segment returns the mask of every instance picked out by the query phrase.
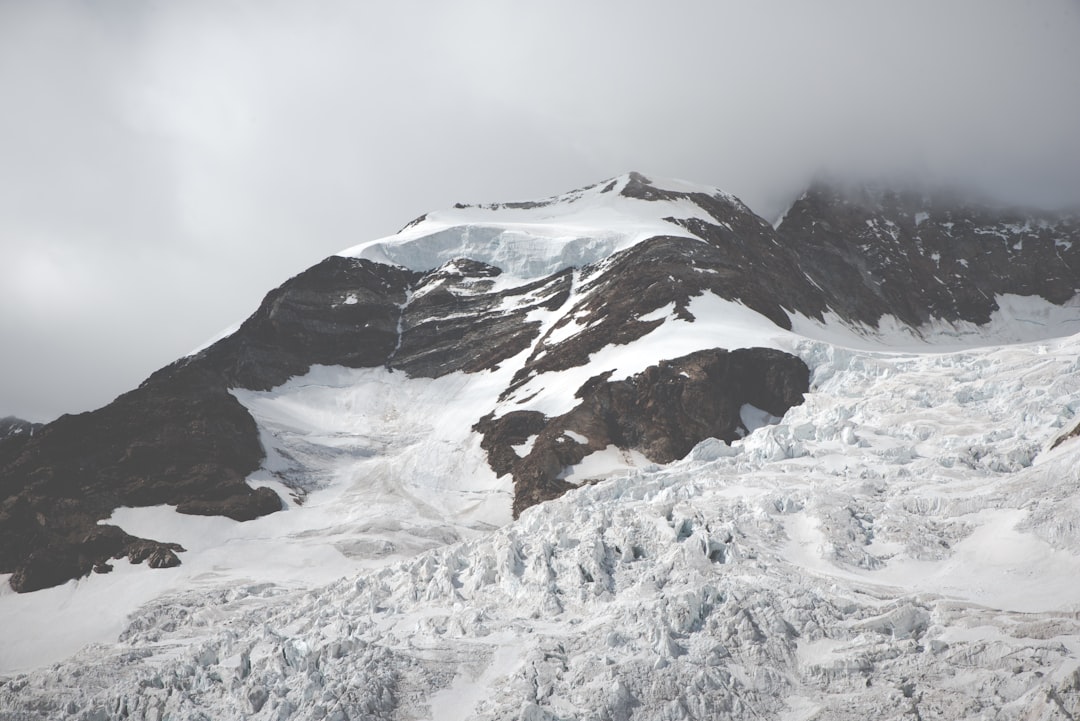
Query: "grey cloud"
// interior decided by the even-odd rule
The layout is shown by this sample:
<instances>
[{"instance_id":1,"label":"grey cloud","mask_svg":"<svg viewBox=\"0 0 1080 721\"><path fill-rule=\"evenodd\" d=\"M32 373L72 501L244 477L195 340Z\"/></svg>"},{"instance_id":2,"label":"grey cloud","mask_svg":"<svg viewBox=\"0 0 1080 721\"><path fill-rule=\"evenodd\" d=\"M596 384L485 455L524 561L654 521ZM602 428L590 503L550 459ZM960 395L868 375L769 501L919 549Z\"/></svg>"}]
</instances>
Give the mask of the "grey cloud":
<instances>
[{"instance_id":1,"label":"grey cloud","mask_svg":"<svg viewBox=\"0 0 1080 721\"><path fill-rule=\"evenodd\" d=\"M421 2L272 1L0 3L0 252L0 411L39 419L98 406L252 309L266 290L331 252L393 231L420 213L458 201L484 202L546 196L631 169L721 186L767 216L778 214L814 173L873 174L900 172L971 185L1027 202L1080 203L1080 11L1075 0L1017 3L1011 0L874 2L858 0L699 2Z\"/></svg>"}]
</instances>

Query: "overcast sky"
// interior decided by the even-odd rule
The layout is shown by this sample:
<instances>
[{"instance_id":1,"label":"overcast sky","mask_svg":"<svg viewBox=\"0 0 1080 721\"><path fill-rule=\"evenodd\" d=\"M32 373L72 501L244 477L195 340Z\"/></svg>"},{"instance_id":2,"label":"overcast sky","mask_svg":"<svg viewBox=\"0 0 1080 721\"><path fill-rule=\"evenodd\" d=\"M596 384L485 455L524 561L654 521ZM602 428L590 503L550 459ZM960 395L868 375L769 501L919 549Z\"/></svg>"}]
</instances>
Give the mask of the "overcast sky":
<instances>
[{"instance_id":1,"label":"overcast sky","mask_svg":"<svg viewBox=\"0 0 1080 721\"><path fill-rule=\"evenodd\" d=\"M245 0L0 0L0 413L41 420L98 407L253 310L268 289L339 249L394 232L418 214L460 202L491 202L547 196L632 170L723 187L767 217L779 213L811 175L820 169L856 173L906 172L980 185L1000 195L1047 203L1080 202L1080 0L852 0L605 2Z\"/></svg>"}]
</instances>

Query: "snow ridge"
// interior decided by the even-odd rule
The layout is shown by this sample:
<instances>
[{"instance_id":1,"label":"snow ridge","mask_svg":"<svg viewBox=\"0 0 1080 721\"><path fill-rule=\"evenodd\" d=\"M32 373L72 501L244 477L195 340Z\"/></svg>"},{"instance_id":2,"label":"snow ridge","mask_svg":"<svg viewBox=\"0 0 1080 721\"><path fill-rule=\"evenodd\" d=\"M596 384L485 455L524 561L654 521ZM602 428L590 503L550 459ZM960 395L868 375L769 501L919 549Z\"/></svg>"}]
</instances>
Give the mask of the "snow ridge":
<instances>
[{"instance_id":1,"label":"snow ridge","mask_svg":"<svg viewBox=\"0 0 1080 721\"><path fill-rule=\"evenodd\" d=\"M595 263L648 238L662 235L695 238L680 225L660 218L713 220L711 216L688 196L672 200L644 200L622 194L630 182L646 182L651 187L679 194L701 194L743 207L733 196L717 189L674 180L645 179L634 172L580 190L541 201L475 206L458 206L449 210L430 213L393 236L368 242L343 250L339 255L399 265L417 271L433 269L462 256L497 267L510 277L523 280L545 277L565 269Z\"/></svg>"}]
</instances>

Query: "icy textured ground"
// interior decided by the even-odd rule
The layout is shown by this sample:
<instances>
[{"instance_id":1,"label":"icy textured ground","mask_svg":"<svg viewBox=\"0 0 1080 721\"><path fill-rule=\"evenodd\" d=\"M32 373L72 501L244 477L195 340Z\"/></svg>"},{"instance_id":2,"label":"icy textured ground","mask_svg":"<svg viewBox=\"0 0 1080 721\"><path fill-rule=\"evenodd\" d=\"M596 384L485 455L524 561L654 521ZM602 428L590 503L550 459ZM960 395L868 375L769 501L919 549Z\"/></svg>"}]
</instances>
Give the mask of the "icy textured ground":
<instances>
[{"instance_id":1,"label":"icy textured ground","mask_svg":"<svg viewBox=\"0 0 1080 721\"><path fill-rule=\"evenodd\" d=\"M1030 344L935 354L843 349L820 341L793 341L795 350L815 369L807 404L731 447L707 440L681 463L640 468L526 512L515 524L310 590L241 582L152 602L132 617L119 642L90 647L68 660L0 685L0 718L171 719L385 718L416 719L915 718L1066 719L1080 711L1080 481L1077 440L1049 450L1052 441L1075 424L1080 404L1080 337Z\"/></svg>"}]
</instances>

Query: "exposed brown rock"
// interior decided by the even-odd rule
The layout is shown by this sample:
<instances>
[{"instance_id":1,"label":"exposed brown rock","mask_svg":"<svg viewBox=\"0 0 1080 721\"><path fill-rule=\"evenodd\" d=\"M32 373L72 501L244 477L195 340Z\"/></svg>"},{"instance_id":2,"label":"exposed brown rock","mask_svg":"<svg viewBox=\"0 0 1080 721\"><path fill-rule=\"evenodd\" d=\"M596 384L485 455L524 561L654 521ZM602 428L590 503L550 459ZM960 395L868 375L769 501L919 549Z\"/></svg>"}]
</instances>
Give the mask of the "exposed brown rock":
<instances>
[{"instance_id":1,"label":"exposed brown rock","mask_svg":"<svg viewBox=\"0 0 1080 721\"><path fill-rule=\"evenodd\" d=\"M30 592L61 584L73 578L84 576L91 572L108 573L114 568L108 561L112 559L127 557L130 562L137 563L147 560L151 568L164 568L180 565L180 560L175 554L184 550L180 545L136 538L113 526L96 526L78 542L55 541L43 544L29 553L15 569L10 582L11 587L18 592Z\"/></svg>"},{"instance_id":2,"label":"exposed brown rock","mask_svg":"<svg viewBox=\"0 0 1080 721\"><path fill-rule=\"evenodd\" d=\"M216 515L223 516L239 521L251 520L280 510L284 507L279 496L269 488L261 487L249 493L241 493L218 499L203 498L190 500L177 504L176 510L180 513L195 515Z\"/></svg>"},{"instance_id":3,"label":"exposed brown rock","mask_svg":"<svg viewBox=\"0 0 1080 721\"><path fill-rule=\"evenodd\" d=\"M515 488L513 509L515 516L531 505L559 496L573 487L558 476L591 453L613 445L623 450L634 449L655 462L666 463L683 457L700 441L713 436L730 443L747 432L741 420L741 408L747 403L778 417L802 401L809 384L809 369L799 358L773 349L755 348L730 351L719 349L701 351L655 365L630 378L611 382L606 374L589 379L576 393L582 402L570 412L550 420L535 412L514 412L498 418L487 416L474 427L485 436L481 445L488 453L489 463L498 475L512 473ZM528 454L521 459L512 449L534 434L538 436ZM567 430L588 438L583 444L566 435Z\"/></svg>"},{"instance_id":4,"label":"exposed brown rock","mask_svg":"<svg viewBox=\"0 0 1080 721\"><path fill-rule=\"evenodd\" d=\"M9 439L31 436L41 428L44 424L31 422L12 416L0 418L0 444Z\"/></svg>"},{"instance_id":5,"label":"exposed brown rock","mask_svg":"<svg viewBox=\"0 0 1080 721\"><path fill-rule=\"evenodd\" d=\"M129 561L135 565L146 561L148 566L152 568L170 568L180 565L180 561L174 552L185 550L176 544L162 544L154 542L140 541L129 546L126 554Z\"/></svg>"},{"instance_id":6,"label":"exposed brown rock","mask_svg":"<svg viewBox=\"0 0 1080 721\"><path fill-rule=\"evenodd\" d=\"M401 268L357 259L332 256L291 279L268 294L259 308L234 334L195 356L179 362L209 366L221 374L227 386L267 391L293 376L303 374L314 364L337 365L356 368L383 366L397 347L399 322L409 290L422 275Z\"/></svg>"}]
</instances>

